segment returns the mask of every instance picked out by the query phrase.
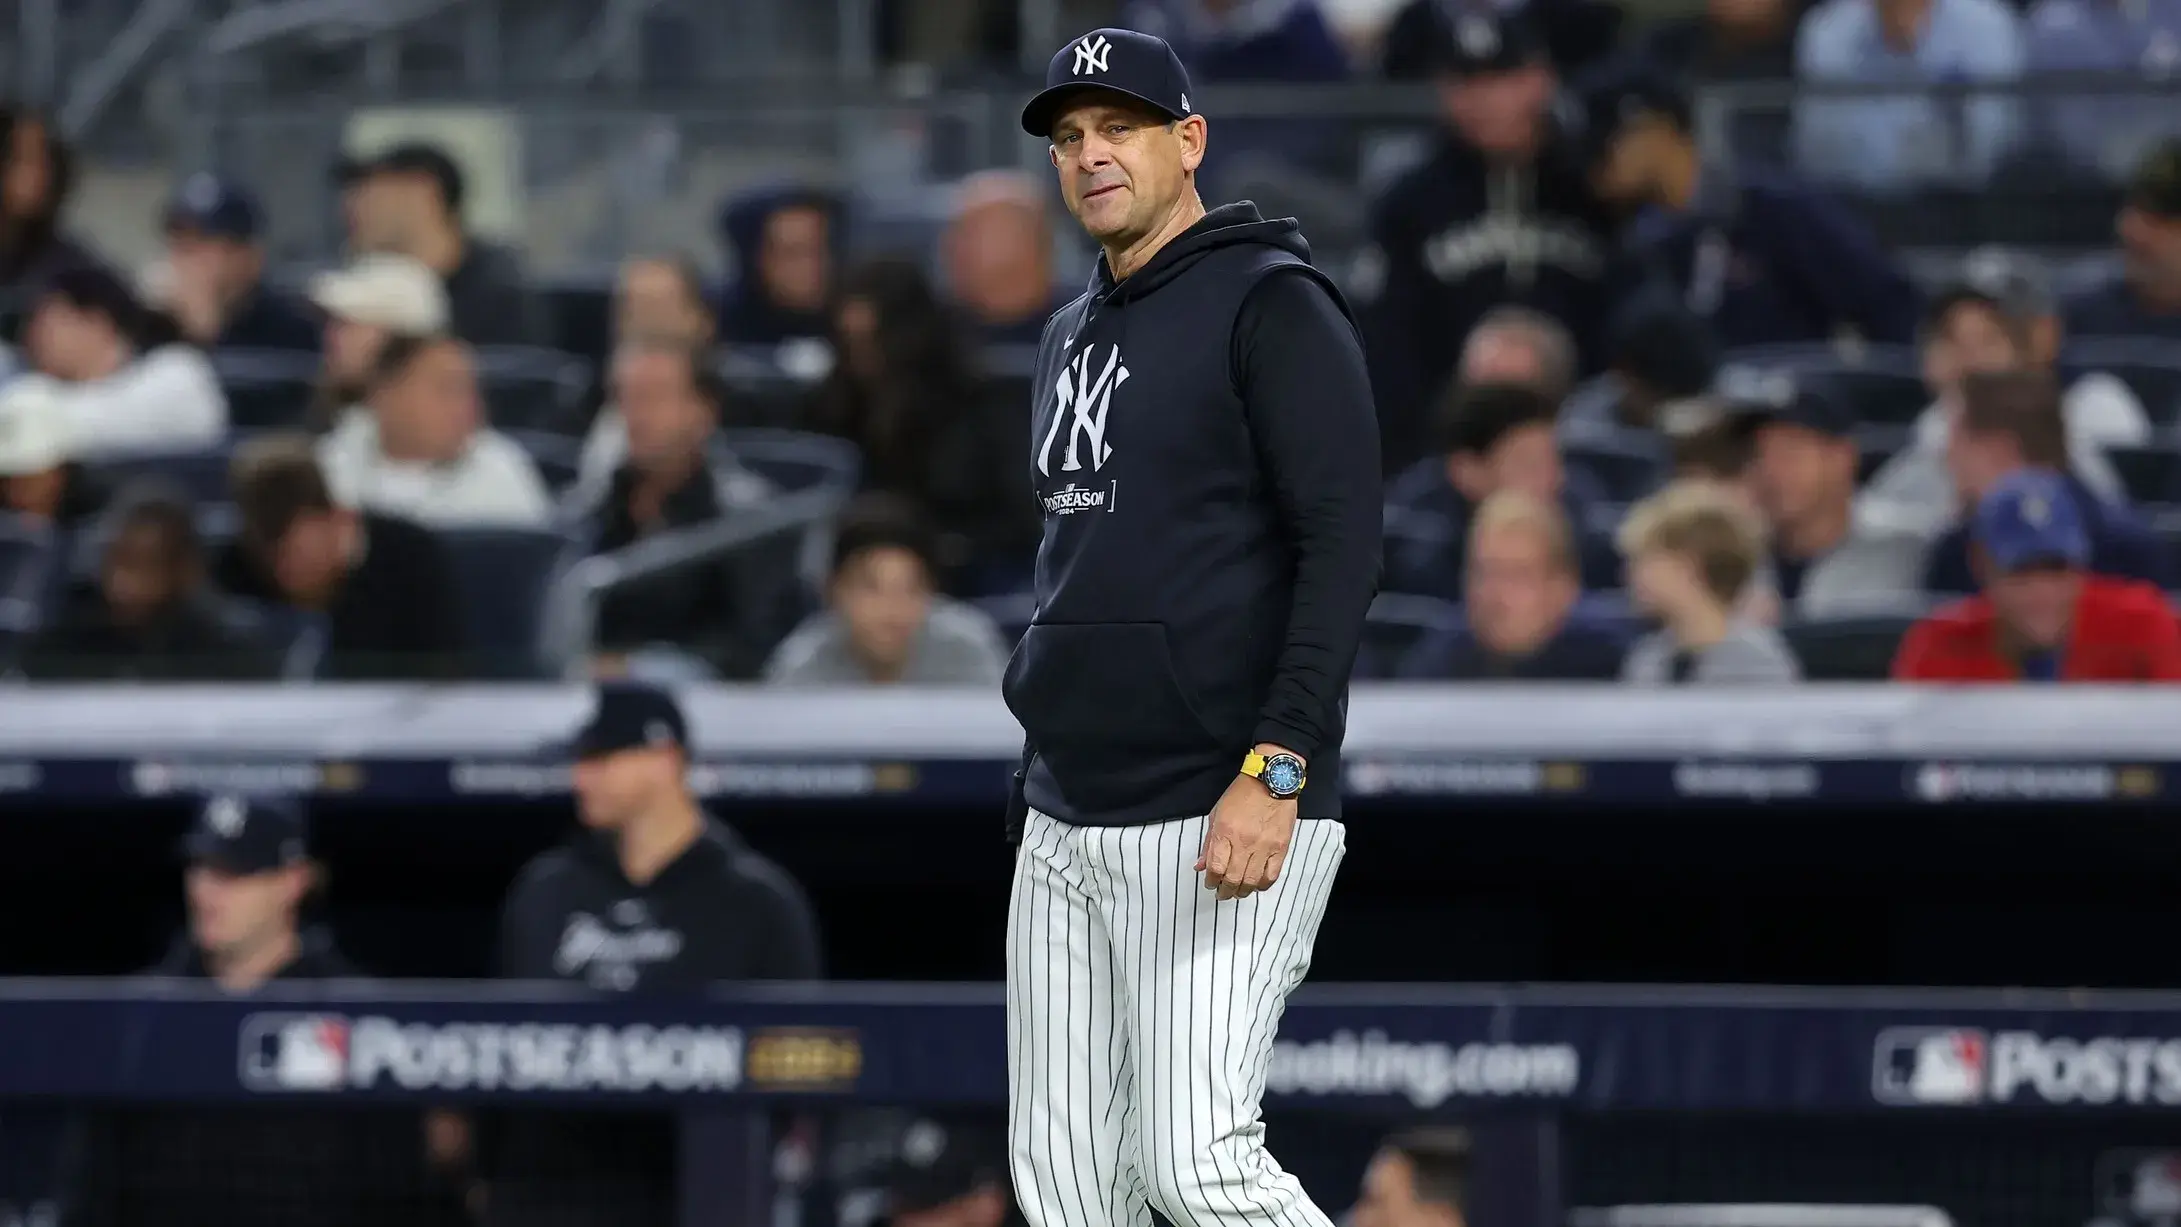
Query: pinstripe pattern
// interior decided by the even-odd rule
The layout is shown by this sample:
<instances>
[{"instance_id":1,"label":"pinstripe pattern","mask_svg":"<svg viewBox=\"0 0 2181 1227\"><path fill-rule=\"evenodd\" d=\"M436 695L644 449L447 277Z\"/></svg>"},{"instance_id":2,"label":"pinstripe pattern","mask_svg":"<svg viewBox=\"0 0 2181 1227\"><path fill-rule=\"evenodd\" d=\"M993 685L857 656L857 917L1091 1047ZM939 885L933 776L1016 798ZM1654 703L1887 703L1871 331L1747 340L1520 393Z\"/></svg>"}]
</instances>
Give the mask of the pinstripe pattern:
<instances>
[{"instance_id":1,"label":"pinstripe pattern","mask_svg":"<svg viewBox=\"0 0 2181 1227\"><path fill-rule=\"evenodd\" d=\"M1329 1221L1265 1150L1258 1111L1285 998L1303 978L1346 841L1340 822L1301 821L1279 881L1271 890L1221 903L1193 869L1207 826L1204 818L1125 828L1071 827L1033 809L1018 853L1009 916L1007 971L1011 1165L1018 1201L1033 1227L1147 1227L1152 1206L1178 1227L1239 1227L1253 1223L1329 1227Z\"/></svg>"}]
</instances>

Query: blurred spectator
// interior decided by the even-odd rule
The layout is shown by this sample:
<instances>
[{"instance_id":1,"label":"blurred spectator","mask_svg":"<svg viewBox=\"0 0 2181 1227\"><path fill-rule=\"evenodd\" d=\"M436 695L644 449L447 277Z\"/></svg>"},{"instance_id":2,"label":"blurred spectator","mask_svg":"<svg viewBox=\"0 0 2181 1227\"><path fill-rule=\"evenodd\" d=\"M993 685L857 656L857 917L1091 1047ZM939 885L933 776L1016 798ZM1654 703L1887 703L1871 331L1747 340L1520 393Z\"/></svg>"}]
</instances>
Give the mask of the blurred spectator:
<instances>
[{"instance_id":1,"label":"blurred spectator","mask_svg":"<svg viewBox=\"0 0 2181 1227\"><path fill-rule=\"evenodd\" d=\"M813 397L808 420L813 429L853 441L863 450L863 487L899 495L917 507L938 532L936 555L944 589L959 594L1021 586L1040 531L1035 502L1027 490L1028 424L1023 404L1003 403L979 385L966 333L914 263L880 259L860 266L844 280L835 314L835 368ZM1025 571L997 584L981 572Z\"/></svg>"},{"instance_id":2,"label":"blurred spectator","mask_svg":"<svg viewBox=\"0 0 2181 1227\"><path fill-rule=\"evenodd\" d=\"M456 338L397 336L381 347L372 372L365 414L350 415L318 444L317 457L336 499L346 506L397 516L432 528L543 527L552 517L552 501L532 459L517 443L485 425L474 365L468 347Z\"/></svg>"},{"instance_id":3,"label":"blurred spectator","mask_svg":"<svg viewBox=\"0 0 2181 1227\"><path fill-rule=\"evenodd\" d=\"M1796 24L1803 7L1794 0L1707 0L1701 13L1667 19L1653 27L1643 49L1646 58L1677 78L1697 83L1732 82L1779 82L1793 77Z\"/></svg>"},{"instance_id":4,"label":"blurred spectator","mask_svg":"<svg viewBox=\"0 0 2181 1227\"><path fill-rule=\"evenodd\" d=\"M326 317L322 366L310 416L313 427L333 426L358 413L381 349L394 337L432 337L447 332L450 320L446 291L436 274L417 260L392 253L360 256L343 269L319 274L310 283L309 298Z\"/></svg>"},{"instance_id":5,"label":"blurred spectator","mask_svg":"<svg viewBox=\"0 0 2181 1227\"><path fill-rule=\"evenodd\" d=\"M1601 196L1635 215L1628 243L1641 265L1677 289L1685 305L1728 347L1830 339L1850 329L1868 340L1907 344L1914 336L1917 291L1858 219L1794 179L1747 165L1729 168L1705 162L1695 142L1688 97L1676 83L1640 63L1596 81L1583 93L1584 135L1595 185Z\"/></svg>"},{"instance_id":6,"label":"blurred spectator","mask_svg":"<svg viewBox=\"0 0 2181 1227\"><path fill-rule=\"evenodd\" d=\"M261 240L263 221L257 201L245 189L202 172L187 178L163 214L166 255L145 272L145 296L166 309L187 341L204 348L229 347L316 351L321 331L299 305L265 283L265 250Z\"/></svg>"},{"instance_id":7,"label":"blurred spectator","mask_svg":"<svg viewBox=\"0 0 2181 1227\"><path fill-rule=\"evenodd\" d=\"M1388 528L1381 588L1386 591L1461 600L1470 521L1476 507L1499 491L1514 490L1539 500L1567 507L1572 523L1585 524L1593 493L1570 486L1555 435L1556 406L1533 390L1516 385L1488 384L1459 389L1448 397L1441 424L1440 454L1418 462L1396 478L1387 489Z\"/></svg>"},{"instance_id":8,"label":"blurred spectator","mask_svg":"<svg viewBox=\"0 0 2181 1227\"><path fill-rule=\"evenodd\" d=\"M2025 57L2021 18L2005 0L1824 0L1805 17L1796 45L1796 76L1807 85L1891 91L1883 97L1809 97L1796 105L1795 132L1799 166L1812 175L1869 189L1905 189L1932 182L1980 181L2014 150L2022 134L2021 103L2010 94L1951 93L1960 87L2011 86L2022 72Z\"/></svg>"},{"instance_id":9,"label":"blurred spectator","mask_svg":"<svg viewBox=\"0 0 2181 1227\"><path fill-rule=\"evenodd\" d=\"M1934 535L1952 522L1963 503L1945 463L1948 435L1958 417L1963 379L1976 372L2054 371L2061 348L2061 322L2041 279L2030 266L1998 252L1978 252L1969 258L1956 278L1929 300L1922 329L1924 378L1938 399L1917 418L1910 444L1873 475L1863 502L1863 513L1898 531ZM2074 472L2103 499L2121 499L2125 489L2101 449L2108 445L2139 446L2149 443L2153 427L2128 385L2107 374L2091 372L2068 383L2061 403Z\"/></svg>"},{"instance_id":10,"label":"blurred spectator","mask_svg":"<svg viewBox=\"0 0 2181 1227\"><path fill-rule=\"evenodd\" d=\"M549 334L542 302L530 291L513 252L467 233L462 215L466 186L459 167L444 150L426 143L396 146L358 169L362 177L355 205L357 247L360 252L403 254L427 266L443 282L453 333L478 346L545 344Z\"/></svg>"},{"instance_id":11,"label":"blurred spectator","mask_svg":"<svg viewBox=\"0 0 2181 1227\"><path fill-rule=\"evenodd\" d=\"M97 581L74 588L63 611L30 646L21 663L24 673L35 680L239 680L268 678L278 673L278 654L228 611L206 581L206 561L190 502L176 495L153 491L125 494L104 551Z\"/></svg>"},{"instance_id":12,"label":"blurred spectator","mask_svg":"<svg viewBox=\"0 0 2181 1227\"><path fill-rule=\"evenodd\" d=\"M1561 411L1561 436L1570 442L1627 441L1629 429L1654 430L1669 407L1706 392L1716 379L1720 357L1713 331L1667 286L1654 282L1638 289L1615 307L1605 327L1606 374L1578 389Z\"/></svg>"},{"instance_id":13,"label":"blurred spectator","mask_svg":"<svg viewBox=\"0 0 2181 1227\"><path fill-rule=\"evenodd\" d=\"M2024 468L1996 482L1977 505L1973 517L1975 564L1984 592L1941 609L1911 629L1897 655L1892 673L1898 680L1942 682L2114 682L2181 681L2181 628L2163 592L2150 585L2093 574L2094 526L2084 515L2078 491L2056 472Z\"/></svg>"},{"instance_id":14,"label":"blurred spectator","mask_svg":"<svg viewBox=\"0 0 2181 1227\"><path fill-rule=\"evenodd\" d=\"M769 483L711 447L727 394L720 378L686 347L666 342L628 341L617 352L612 378L615 399L626 424L629 454L603 485L573 493L592 553L609 553L664 534L732 520L764 505L775 493ZM753 678L774 645L801 610L796 606L792 541L784 549L761 542L612 589L597 611L596 648L613 655L660 647L693 654L726 678Z\"/></svg>"},{"instance_id":15,"label":"blurred spectator","mask_svg":"<svg viewBox=\"0 0 2181 1227\"><path fill-rule=\"evenodd\" d=\"M1359 1197L1349 1217L1350 1227L1466 1227L1472 1148L1469 1132L1463 1129L1443 1126L1407 1130L1385 1139L1365 1171Z\"/></svg>"},{"instance_id":16,"label":"blurred spectator","mask_svg":"<svg viewBox=\"0 0 2181 1227\"><path fill-rule=\"evenodd\" d=\"M2134 175L2115 225L2123 264L2120 275L2068 302L2065 316L2070 334L2081 336L2139 336L2181 339L2181 136L2160 142L2144 156Z\"/></svg>"},{"instance_id":17,"label":"blurred spectator","mask_svg":"<svg viewBox=\"0 0 2181 1227\"><path fill-rule=\"evenodd\" d=\"M931 535L913 510L886 495L869 495L852 505L836 529L826 611L814 615L781 644L764 670L768 683L792 686L878 685L882 684L998 686L1010 651L992 620L973 607L935 595Z\"/></svg>"},{"instance_id":18,"label":"blurred spectator","mask_svg":"<svg viewBox=\"0 0 2181 1227\"><path fill-rule=\"evenodd\" d=\"M1409 0L1392 15L1379 42L1381 72L1391 80L1419 80L1431 77L1439 68L1435 48L1450 17L1464 10L1522 9L1552 61L1573 74L1616 50L1624 20L1624 6L1600 0L1490 0L1473 4L1466 0Z\"/></svg>"},{"instance_id":19,"label":"blurred spectator","mask_svg":"<svg viewBox=\"0 0 2181 1227\"><path fill-rule=\"evenodd\" d=\"M96 257L63 231L63 219L75 178L72 151L60 140L45 117L16 106L0 107L0 148L5 150L4 170L0 170L0 295L6 296L0 305L19 310L60 270L98 264Z\"/></svg>"},{"instance_id":20,"label":"blurred spectator","mask_svg":"<svg viewBox=\"0 0 2181 1227\"><path fill-rule=\"evenodd\" d=\"M671 695L654 687L622 682L600 686L595 708L568 748L574 760L572 779L582 830L525 866L510 889L502 919L497 974L508 980L570 982L610 993L693 997L713 985L751 981L812 980L821 974L816 922L803 891L791 877L705 810L686 782L693 762L688 724ZM678 1221L676 1124L671 1114L511 1112L501 1117L502 1135L488 1166L487 1225L666 1227Z\"/></svg>"},{"instance_id":21,"label":"blurred spectator","mask_svg":"<svg viewBox=\"0 0 2181 1227\"><path fill-rule=\"evenodd\" d=\"M1804 618L1853 609L1859 600L1890 594L1912 594L1920 589L1926 539L1917 535L1879 529L1858 519L1854 512L1859 452L1852 409L1819 388L1803 386L1779 402L1744 402L1736 407L1754 426L1754 490L1771 532L1770 581L1783 607Z\"/></svg>"},{"instance_id":22,"label":"blurred spectator","mask_svg":"<svg viewBox=\"0 0 2181 1227\"><path fill-rule=\"evenodd\" d=\"M68 455L82 462L114 455L197 448L220 441L227 429L226 403L214 369L201 351L176 339L171 322L144 307L122 281L101 267L81 266L57 272L40 294L25 331L25 352L33 369L54 379L68 429Z\"/></svg>"},{"instance_id":23,"label":"blurred spectator","mask_svg":"<svg viewBox=\"0 0 2181 1227\"><path fill-rule=\"evenodd\" d=\"M86 1113L72 1123L63 1163L61 1221L98 1227L182 1219L207 1223L305 1223L330 1227L366 1227L389 1222L430 1223L434 1203L419 1118L414 1109L259 1105L236 1108L127 1107ZM207 800L183 844L187 929L150 974L202 983L230 997L248 997L277 982L293 990L310 982L361 978L321 930L304 926L300 915L322 876L308 854L303 816L287 798L220 796Z\"/></svg>"},{"instance_id":24,"label":"blurred spectator","mask_svg":"<svg viewBox=\"0 0 2181 1227\"><path fill-rule=\"evenodd\" d=\"M684 346L707 360L716 337L716 325L705 295L702 273L688 258L634 257L622 263L614 297L614 337L635 338ZM627 455L627 432L620 411L612 404L609 386L606 403L598 407L585 433L579 466L578 486L591 486L606 480Z\"/></svg>"},{"instance_id":25,"label":"blurred spectator","mask_svg":"<svg viewBox=\"0 0 2181 1227\"><path fill-rule=\"evenodd\" d=\"M1511 306L1490 309L1464 339L1454 376L1458 386L1495 384L1524 386L1557 405L1574 389L1578 359L1573 338L1565 326L1552 317L1525 307Z\"/></svg>"},{"instance_id":26,"label":"blurred spectator","mask_svg":"<svg viewBox=\"0 0 2181 1227\"><path fill-rule=\"evenodd\" d=\"M1617 632L1573 617L1582 586L1575 534L1561 507L1509 488L1485 498L1472 518L1464 561L1463 608L1466 626L1430 635L1413 649L1397 671L1407 679L1558 681L1606 681L1618 677L1627 644Z\"/></svg>"},{"instance_id":27,"label":"blurred spectator","mask_svg":"<svg viewBox=\"0 0 2181 1227\"><path fill-rule=\"evenodd\" d=\"M839 201L818 189L789 187L752 193L732 201L723 213L721 229L733 261L733 272L721 302L719 324L722 339L731 344L778 345L789 341L825 339L831 332L829 309L839 242Z\"/></svg>"},{"instance_id":28,"label":"blurred spectator","mask_svg":"<svg viewBox=\"0 0 2181 1227\"><path fill-rule=\"evenodd\" d=\"M1123 6L1121 26L1164 38L1182 59L1193 81L1302 83L1341 80L1349 74L1346 54L1314 0L1131 0Z\"/></svg>"},{"instance_id":29,"label":"blurred spectator","mask_svg":"<svg viewBox=\"0 0 2181 1227\"><path fill-rule=\"evenodd\" d=\"M54 383L42 376L22 376L0 386L0 496L0 511L65 530L80 527L105 507L107 490L97 478L70 459L70 436L62 394Z\"/></svg>"},{"instance_id":30,"label":"blurred spectator","mask_svg":"<svg viewBox=\"0 0 2181 1227\"><path fill-rule=\"evenodd\" d=\"M1638 685L1780 684L1798 680L1801 671L1792 651L1776 631L1741 618L1736 612L1763 559L1763 529L1757 518L1731 496L1711 483L1679 482L1633 508L1618 535L1627 562L1631 597L1641 611L1658 619L1663 628L1635 642L1624 661L1622 679Z\"/></svg>"},{"instance_id":31,"label":"blurred spectator","mask_svg":"<svg viewBox=\"0 0 2181 1227\"><path fill-rule=\"evenodd\" d=\"M334 499L306 436L266 435L251 440L240 449L235 460L234 497L241 519L241 536L214 562L214 580L229 593L303 615L305 640L318 648L317 676L330 679L396 679L458 675L467 634L451 560L432 533L406 520L343 508Z\"/></svg>"},{"instance_id":32,"label":"blurred spectator","mask_svg":"<svg viewBox=\"0 0 2181 1227\"><path fill-rule=\"evenodd\" d=\"M1721 394L1679 400L1662 409L1659 419L1660 429L1668 441L1670 482L1708 484L1764 527L1764 503L1759 490L1756 446L1757 420L1737 410L1739 402ZM1733 611L1738 620L1768 628L1781 624L1783 604L1768 557L1761 562Z\"/></svg>"},{"instance_id":33,"label":"blurred spectator","mask_svg":"<svg viewBox=\"0 0 2181 1227\"><path fill-rule=\"evenodd\" d=\"M1961 408L1949 436L1946 459L1962 508L1974 508L2009 475L2031 468L2056 472L2070 492L2090 543L2090 569L2103 575L2142 580L2164 587L2171 579L2171 562L2161 541L2148 531L2123 502L2102 498L2070 470L2071 444L2062 421L2058 386L2048 371L1972 375L1964 382ZM1927 563L1923 586L1933 592L1962 593L1977 591L1970 550L1972 525L1958 524L1933 544Z\"/></svg>"},{"instance_id":34,"label":"blurred spectator","mask_svg":"<svg viewBox=\"0 0 2181 1227\"><path fill-rule=\"evenodd\" d=\"M887 1175L886 1208L888 1227L999 1227L1016 1221L1003 1144L970 1128L921 1119L905 1128Z\"/></svg>"},{"instance_id":35,"label":"blurred spectator","mask_svg":"<svg viewBox=\"0 0 2181 1227\"><path fill-rule=\"evenodd\" d=\"M961 185L950 224L940 243L948 296L966 313L986 344L1036 346L1049 317L1075 295L1057 284L1053 266L1053 236L1046 208L1047 191L1035 180L1015 172L991 171L972 176Z\"/></svg>"},{"instance_id":36,"label":"blurred spectator","mask_svg":"<svg viewBox=\"0 0 2181 1227\"><path fill-rule=\"evenodd\" d=\"M1523 15L1469 10L1426 25L1447 129L1430 158L1392 184L1371 209L1371 246L1358 267L1353 291L1363 310L1387 472L1412 463L1427 447L1429 407L1435 403L1463 338L1495 306L1524 304L1560 320L1584 347L1594 346L1608 295L1609 223L1579 168L1560 153L1547 114L1558 82L1538 34Z\"/></svg>"},{"instance_id":37,"label":"blurred spectator","mask_svg":"<svg viewBox=\"0 0 2181 1227\"><path fill-rule=\"evenodd\" d=\"M2163 82L2181 67L2181 3L2176 0L2038 0L2028 8L2026 35L2029 74L2080 78L2105 76L2122 88L2118 92L2039 92L2040 103L2049 109L2043 121L2076 165L2099 170L2114 179L2123 178L2149 141L2176 130L2170 102L2155 88L2126 92L2128 81Z\"/></svg>"}]
</instances>

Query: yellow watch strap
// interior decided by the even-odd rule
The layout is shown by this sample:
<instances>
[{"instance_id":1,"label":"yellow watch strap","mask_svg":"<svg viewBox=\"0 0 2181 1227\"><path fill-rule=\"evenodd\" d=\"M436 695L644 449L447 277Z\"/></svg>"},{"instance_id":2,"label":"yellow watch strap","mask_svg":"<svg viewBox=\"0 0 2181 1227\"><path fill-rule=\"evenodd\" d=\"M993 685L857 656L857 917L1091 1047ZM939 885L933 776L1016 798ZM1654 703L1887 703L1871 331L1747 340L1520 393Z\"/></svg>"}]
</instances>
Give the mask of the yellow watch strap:
<instances>
[{"instance_id":1,"label":"yellow watch strap","mask_svg":"<svg viewBox=\"0 0 2181 1227\"><path fill-rule=\"evenodd\" d=\"M1267 759L1263 754L1252 751L1246 755L1241 769L1241 773L1252 778L1261 778L1266 766Z\"/></svg>"}]
</instances>

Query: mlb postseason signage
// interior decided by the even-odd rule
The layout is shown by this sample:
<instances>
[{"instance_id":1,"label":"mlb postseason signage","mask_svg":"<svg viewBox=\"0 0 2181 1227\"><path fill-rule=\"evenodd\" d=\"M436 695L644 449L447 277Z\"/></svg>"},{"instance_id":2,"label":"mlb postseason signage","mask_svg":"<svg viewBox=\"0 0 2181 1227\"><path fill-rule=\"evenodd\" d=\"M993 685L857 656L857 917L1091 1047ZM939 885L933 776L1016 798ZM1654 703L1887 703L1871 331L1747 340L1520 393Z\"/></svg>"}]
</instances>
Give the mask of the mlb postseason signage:
<instances>
[{"instance_id":1,"label":"mlb postseason signage","mask_svg":"<svg viewBox=\"0 0 2181 1227\"><path fill-rule=\"evenodd\" d=\"M1460 798L1650 804L1828 802L1929 805L2166 802L2181 788L2181 748L2164 731L2181 726L2181 695L2086 688L1940 691L1900 687L1810 687L1758 692L1645 692L1613 687L1358 686L1352 698L1344 783L1354 798L1380 804ZM0 793L95 799L180 796L213 791L283 791L389 800L518 800L563 797L569 769L546 749L582 717L586 698L577 687L488 686L323 688L17 688L0 705ZM684 691L698 751L691 781L707 797L986 806L1000 803L1022 733L997 695L963 690L786 693L720 686ZM1051 448L1061 464L1074 447L1085 470L1094 469L1100 441L1093 430Z\"/></svg>"},{"instance_id":2,"label":"mlb postseason signage","mask_svg":"<svg viewBox=\"0 0 2181 1227\"><path fill-rule=\"evenodd\" d=\"M806 986L687 1001L600 998L506 985L474 990L338 983L235 1001L185 985L0 982L0 1097L196 1102L269 1099L622 1101L691 1106L801 1099L942 1105L999 1103L1004 1094L1004 1027L999 986ZM2181 1109L2181 997L2066 993L1867 993L1702 989L1508 989L1317 987L1301 992L1287 1013L1269 1068L1268 1094L1274 1106L1364 1109L1410 1115L1491 1107L1532 1112L1693 1110L1789 1113Z\"/></svg>"}]
</instances>

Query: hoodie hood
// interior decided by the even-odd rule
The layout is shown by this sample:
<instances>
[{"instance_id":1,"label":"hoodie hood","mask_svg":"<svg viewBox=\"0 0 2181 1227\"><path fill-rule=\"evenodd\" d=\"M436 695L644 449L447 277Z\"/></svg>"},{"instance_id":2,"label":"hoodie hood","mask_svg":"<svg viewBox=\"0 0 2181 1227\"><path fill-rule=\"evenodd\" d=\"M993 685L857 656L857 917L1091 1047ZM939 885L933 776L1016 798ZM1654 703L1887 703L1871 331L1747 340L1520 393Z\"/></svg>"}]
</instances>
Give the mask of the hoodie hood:
<instances>
[{"instance_id":1,"label":"hoodie hood","mask_svg":"<svg viewBox=\"0 0 2181 1227\"><path fill-rule=\"evenodd\" d=\"M1097 260L1089 289L1094 299L1110 297L1115 303L1137 300L1150 294L1211 253L1223 248L1245 245L1273 247L1308 262L1310 249L1295 218L1264 219L1254 202L1241 201L1211 209L1202 218L1167 244L1141 269L1117 285L1112 278L1104 255Z\"/></svg>"},{"instance_id":2,"label":"hoodie hood","mask_svg":"<svg viewBox=\"0 0 2181 1227\"><path fill-rule=\"evenodd\" d=\"M841 237L841 202L831 194L808 187L790 186L764 189L732 199L721 212L719 226L723 243L733 258L733 279L723 288L720 304L721 331L730 341L771 344L797 337L825 337L830 329L824 313L791 310L770 300L758 271L758 259L767 224L776 213L793 208L814 208L829 218L829 241L837 260Z\"/></svg>"}]
</instances>

